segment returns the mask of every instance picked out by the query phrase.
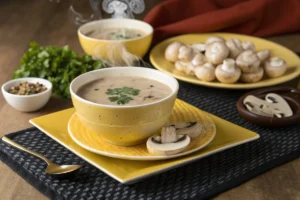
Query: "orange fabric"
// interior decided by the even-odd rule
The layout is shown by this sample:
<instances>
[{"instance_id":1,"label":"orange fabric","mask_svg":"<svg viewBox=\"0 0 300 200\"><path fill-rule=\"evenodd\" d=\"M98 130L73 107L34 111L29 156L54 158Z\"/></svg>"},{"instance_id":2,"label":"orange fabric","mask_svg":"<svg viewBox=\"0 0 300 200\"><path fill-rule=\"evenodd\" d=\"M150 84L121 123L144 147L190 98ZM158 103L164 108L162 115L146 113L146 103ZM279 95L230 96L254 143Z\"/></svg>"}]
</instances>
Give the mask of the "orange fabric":
<instances>
[{"instance_id":1,"label":"orange fabric","mask_svg":"<svg viewBox=\"0 0 300 200\"><path fill-rule=\"evenodd\" d=\"M154 27L154 44L169 37L182 34L192 33L215 32L229 32L245 34L257 36L267 36L300 31L300 0L222 0L166 0L155 7L147 14L144 20L149 23Z\"/></svg>"}]
</instances>

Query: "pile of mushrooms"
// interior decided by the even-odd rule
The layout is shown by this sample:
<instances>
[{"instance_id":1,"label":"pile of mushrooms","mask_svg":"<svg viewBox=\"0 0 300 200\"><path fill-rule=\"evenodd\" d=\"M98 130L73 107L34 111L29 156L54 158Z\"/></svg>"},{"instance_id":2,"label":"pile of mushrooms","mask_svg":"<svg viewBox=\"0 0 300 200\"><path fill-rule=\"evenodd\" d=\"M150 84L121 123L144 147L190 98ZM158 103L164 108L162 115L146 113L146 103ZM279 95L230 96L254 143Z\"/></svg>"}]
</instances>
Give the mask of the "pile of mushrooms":
<instances>
[{"instance_id":1,"label":"pile of mushrooms","mask_svg":"<svg viewBox=\"0 0 300 200\"><path fill-rule=\"evenodd\" d=\"M160 135L153 136L149 138L148 139L146 144L147 146L148 151L152 154L160 156L165 156L177 154L184 151L188 146L190 144L191 140L196 138L200 135L202 128L201 124L198 122L178 122L176 123L167 125L162 128L161 133Z\"/></svg>"},{"instance_id":2,"label":"pile of mushrooms","mask_svg":"<svg viewBox=\"0 0 300 200\"><path fill-rule=\"evenodd\" d=\"M238 39L235 38L226 40L224 38L217 36L213 36L208 38L205 43L196 43L188 45L178 42L171 43L165 50L165 58L169 61L175 63L175 68L179 71L186 73L188 75L194 76L203 81L213 81L216 79L223 83L229 83L231 84L240 81L247 83L254 83L259 81L263 78L264 74L270 78L274 78L279 77L285 74L287 68L284 60L278 57L270 57L270 50L266 50L255 52L255 45L250 41L242 42Z\"/></svg>"}]
</instances>

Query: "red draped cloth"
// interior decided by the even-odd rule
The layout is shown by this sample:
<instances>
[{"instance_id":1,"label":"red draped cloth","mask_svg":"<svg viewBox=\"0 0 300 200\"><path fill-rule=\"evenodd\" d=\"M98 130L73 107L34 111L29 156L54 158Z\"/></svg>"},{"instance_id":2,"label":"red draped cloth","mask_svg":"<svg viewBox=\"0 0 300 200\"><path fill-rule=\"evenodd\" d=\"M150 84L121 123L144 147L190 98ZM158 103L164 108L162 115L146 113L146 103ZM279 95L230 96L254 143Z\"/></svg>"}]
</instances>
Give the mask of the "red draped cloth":
<instances>
[{"instance_id":1,"label":"red draped cloth","mask_svg":"<svg viewBox=\"0 0 300 200\"><path fill-rule=\"evenodd\" d=\"M300 0L222 0L166 0L155 7L147 14L144 20L154 27L154 43L159 42L169 37L182 34L193 33L216 32L229 32L245 34L257 36L269 36L300 31Z\"/></svg>"}]
</instances>

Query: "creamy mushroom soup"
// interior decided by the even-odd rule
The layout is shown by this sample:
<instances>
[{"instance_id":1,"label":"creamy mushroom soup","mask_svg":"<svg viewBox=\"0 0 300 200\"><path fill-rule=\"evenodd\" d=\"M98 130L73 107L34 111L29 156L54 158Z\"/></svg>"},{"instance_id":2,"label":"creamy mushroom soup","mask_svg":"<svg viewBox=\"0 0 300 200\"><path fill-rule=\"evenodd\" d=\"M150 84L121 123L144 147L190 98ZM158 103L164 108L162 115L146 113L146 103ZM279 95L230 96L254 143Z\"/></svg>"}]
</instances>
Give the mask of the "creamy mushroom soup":
<instances>
[{"instance_id":1,"label":"creamy mushroom soup","mask_svg":"<svg viewBox=\"0 0 300 200\"><path fill-rule=\"evenodd\" d=\"M137 29L121 28L111 28L109 29L100 29L92 30L86 33L85 35L96 39L111 40L119 40L134 39L139 37L144 36L144 33L141 31Z\"/></svg>"},{"instance_id":2,"label":"creamy mushroom soup","mask_svg":"<svg viewBox=\"0 0 300 200\"><path fill-rule=\"evenodd\" d=\"M95 103L111 105L139 105L151 103L162 99L170 95L172 92L171 88L164 84L160 82L151 79L139 77L106 77L88 83L79 88L77 94L82 98Z\"/></svg>"}]
</instances>

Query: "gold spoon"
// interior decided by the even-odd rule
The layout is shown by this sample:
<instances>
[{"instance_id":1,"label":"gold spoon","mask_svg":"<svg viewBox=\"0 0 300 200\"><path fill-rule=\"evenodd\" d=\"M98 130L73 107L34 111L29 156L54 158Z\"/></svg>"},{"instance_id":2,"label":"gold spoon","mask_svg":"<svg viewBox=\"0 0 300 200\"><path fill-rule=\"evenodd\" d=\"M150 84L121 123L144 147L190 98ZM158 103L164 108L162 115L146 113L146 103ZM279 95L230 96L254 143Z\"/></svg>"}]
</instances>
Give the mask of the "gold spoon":
<instances>
[{"instance_id":1,"label":"gold spoon","mask_svg":"<svg viewBox=\"0 0 300 200\"><path fill-rule=\"evenodd\" d=\"M17 148L35 156L45 161L48 165L46 169L45 170L47 174L58 176L64 176L68 174L73 173L80 169L81 167L81 165L59 165L55 164L51 161L42 155L38 153L32 151L28 149L27 149L11 140L5 136L3 136L2 139L5 142Z\"/></svg>"}]
</instances>

